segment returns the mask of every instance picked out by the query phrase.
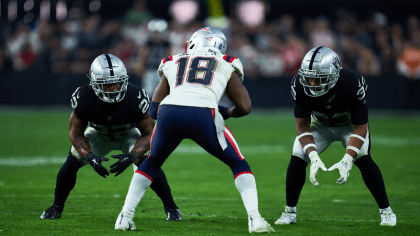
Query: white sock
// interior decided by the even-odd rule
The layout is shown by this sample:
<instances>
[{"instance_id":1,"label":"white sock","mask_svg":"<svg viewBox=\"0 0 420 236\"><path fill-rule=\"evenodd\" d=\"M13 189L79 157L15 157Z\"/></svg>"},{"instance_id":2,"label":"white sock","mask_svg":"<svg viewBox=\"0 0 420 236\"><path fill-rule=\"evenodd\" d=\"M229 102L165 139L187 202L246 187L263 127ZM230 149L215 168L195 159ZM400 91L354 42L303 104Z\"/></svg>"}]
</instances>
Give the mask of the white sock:
<instances>
[{"instance_id":1,"label":"white sock","mask_svg":"<svg viewBox=\"0 0 420 236\"><path fill-rule=\"evenodd\" d=\"M134 215L135 209L138 204L149 186L151 185L152 181L151 181L146 177L138 173L134 173L126 198L123 208L123 211L127 212L132 218Z\"/></svg>"},{"instance_id":2,"label":"white sock","mask_svg":"<svg viewBox=\"0 0 420 236\"><path fill-rule=\"evenodd\" d=\"M259 216L258 207L258 199L256 185L255 179L253 175L251 174L242 174L235 179L235 184L241 196L248 215L253 214L258 214Z\"/></svg>"},{"instance_id":3,"label":"white sock","mask_svg":"<svg viewBox=\"0 0 420 236\"><path fill-rule=\"evenodd\" d=\"M288 206L286 207L295 212L296 212L296 207L292 207Z\"/></svg>"}]
</instances>

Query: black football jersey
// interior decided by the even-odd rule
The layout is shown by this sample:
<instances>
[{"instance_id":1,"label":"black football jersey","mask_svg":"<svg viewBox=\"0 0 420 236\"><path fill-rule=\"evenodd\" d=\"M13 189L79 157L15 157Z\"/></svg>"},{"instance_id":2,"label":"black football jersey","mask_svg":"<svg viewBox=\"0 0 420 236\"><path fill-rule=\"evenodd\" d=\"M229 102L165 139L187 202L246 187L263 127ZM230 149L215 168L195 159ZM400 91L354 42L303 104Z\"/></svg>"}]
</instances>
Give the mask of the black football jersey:
<instances>
[{"instance_id":1,"label":"black football jersey","mask_svg":"<svg viewBox=\"0 0 420 236\"><path fill-rule=\"evenodd\" d=\"M354 125L360 125L368 123L368 111L366 103L366 95L367 85L364 78L355 71L347 69L340 69L340 76L335 86L325 94L319 97L310 97L305 94L303 85L299 81L299 75L296 75L292 80L292 95L295 101L295 105L294 114L296 118L307 118L312 117L327 126L340 126L351 123Z\"/></svg>"},{"instance_id":2,"label":"black football jersey","mask_svg":"<svg viewBox=\"0 0 420 236\"><path fill-rule=\"evenodd\" d=\"M90 127L93 127L100 134L111 140L119 140L131 130L139 120L143 119L144 114L148 113L150 101L147 93L140 87L132 84L128 84L126 93L124 99L121 101L113 104L107 103L98 98L90 84L76 89L72 96L71 101L73 112L81 119L89 122Z\"/></svg>"}]
</instances>

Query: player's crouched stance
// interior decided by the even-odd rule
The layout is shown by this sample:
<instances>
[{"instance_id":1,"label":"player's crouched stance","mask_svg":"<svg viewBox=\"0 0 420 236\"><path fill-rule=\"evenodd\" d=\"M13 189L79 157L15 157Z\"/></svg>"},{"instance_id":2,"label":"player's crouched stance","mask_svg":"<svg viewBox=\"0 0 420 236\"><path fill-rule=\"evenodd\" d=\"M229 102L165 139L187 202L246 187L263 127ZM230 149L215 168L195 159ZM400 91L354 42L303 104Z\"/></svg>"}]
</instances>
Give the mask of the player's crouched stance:
<instances>
[{"instance_id":1,"label":"player's crouched stance","mask_svg":"<svg viewBox=\"0 0 420 236\"><path fill-rule=\"evenodd\" d=\"M396 216L392 211L389 204L381 171L372 159L370 151L370 134L368 128L368 112L365 94L367 87L364 78L354 71L342 69L340 60L337 54L329 48L323 46L314 48L307 53L302 62L299 74L292 79L292 95L295 100L295 107L294 111L297 133L291 157L286 176L286 199L287 205L282 215L274 224L292 224L296 222L296 206L306 178L306 165L310 162L310 181L316 188L319 184L314 177L320 169L327 171L325 166L318 155L324 151L332 142L340 141L346 149L343 159L328 169L328 172L337 169L341 177L337 180L337 184L345 184L354 163L360 170L365 183L378 204L381 217L380 225L389 226L396 226Z\"/></svg>"},{"instance_id":2,"label":"player's crouched stance","mask_svg":"<svg viewBox=\"0 0 420 236\"><path fill-rule=\"evenodd\" d=\"M241 196L248 215L248 224L249 232L271 232L275 231L260 214L258 210L258 199L255 179L248 164L241 153L237 144L231 132L224 124L224 119L231 117L241 117L249 114L252 105L248 92L242 83L243 79L243 69L239 59L225 55L226 49L226 37L221 31L211 27L206 27L195 32L187 43L185 54L171 56L162 60L158 70L161 81L155 91L151 105L150 114L153 118L157 118L157 124L154 131L149 158L144 161L134 175L122 210L117 219L114 229L123 230L135 229L133 218L135 209L148 187L154 182L156 172L183 139L190 139L194 141L211 154L229 166L233 173L235 185ZM235 106L228 108L218 106L220 99L226 94Z\"/></svg>"},{"instance_id":3,"label":"player's crouched stance","mask_svg":"<svg viewBox=\"0 0 420 236\"><path fill-rule=\"evenodd\" d=\"M71 98L72 111L69 123L69 135L72 146L67 159L59 171L57 178L53 205L42 213L40 219L57 219L61 217L66 200L76 183L77 172L85 165L91 165L98 174L105 178L110 172L102 165L102 161L109 161L104 156L115 149L124 153L111 156L119 160L111 165L111 171L116 177L132 164L140 165L145 158L145 154L150 148L150 141L155 123L148 113L150 101L146 92L141 88L129 83L126 69L122 61L112 54L102 54L93 61L89 75L90 85L77 88ZM182 216L174 202L164 172L159 168L154 183L151 187L162 200L167 220L181 220Z\"/></svg>"}]
</instances>

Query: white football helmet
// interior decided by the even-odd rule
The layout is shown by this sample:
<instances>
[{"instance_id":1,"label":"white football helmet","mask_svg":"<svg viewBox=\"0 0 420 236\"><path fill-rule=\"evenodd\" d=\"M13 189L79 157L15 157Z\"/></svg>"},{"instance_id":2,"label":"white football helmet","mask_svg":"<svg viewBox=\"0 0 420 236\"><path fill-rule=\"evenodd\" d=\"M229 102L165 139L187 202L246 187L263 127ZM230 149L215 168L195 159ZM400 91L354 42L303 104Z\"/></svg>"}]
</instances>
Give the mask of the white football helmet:
<instances>
[{"instance_id":1,"label":"white football helmet","mask_svg":"<svg viewBox=\"0 0 420 236\"><path fill-rule=\"evenodd\" d=\"M307 95L311 97L317 97L321 96L325 94L336 85L342 65L340 60L337 54L331 49L327 47L321 46L312 49L307 53L302 61L301 66L298 72L300 76L299 82L304 86L304 90ZM311 86L308 81L308 78L314 78L319 79L319 85L315 86Z\"/></svg>"},{"instance_id":2,"label":"white football helmet","mask_svg":"<svg viewBox=\"0 0 420 236\"><path fill-rule=\"evenodd\" d=\"M129 76L127 75L127 71L125 66L121 60L117 57L111 54L102 54L95 59L92 64L88 78L90 79L90 83L97 96L103 101L109 103L115 103L121 101L124 97L127 89L128 81ZM117 91L108 92L104 91L104 85L110 84L114 84L117 83L121 83L121 88Z\"/></svg>"},{"instance_id":3,"label":"white football helmet","mask_svg":"<svg viewBox=\"0 0 420 236\"><path fill-rule=\"evenodd\" d=\"M227 46L227 42L226 37L223 32L216 28L212 27L206 27L198 30L192 35L188 41L185 46L185 53L193 53L199 50L202 51L207 51L212 50L222 54L226 53Z\"/></svg>"}]
</instances>

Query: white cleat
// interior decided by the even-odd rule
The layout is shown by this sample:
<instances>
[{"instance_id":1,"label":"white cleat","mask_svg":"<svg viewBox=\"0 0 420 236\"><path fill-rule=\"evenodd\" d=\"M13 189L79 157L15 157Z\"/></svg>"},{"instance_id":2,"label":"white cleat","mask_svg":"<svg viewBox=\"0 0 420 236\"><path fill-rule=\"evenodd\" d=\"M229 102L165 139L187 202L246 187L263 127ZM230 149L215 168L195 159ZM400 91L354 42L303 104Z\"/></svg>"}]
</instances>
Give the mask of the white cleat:
<instances>
[{"instance_id":1,"label":"white cleat","mask_svg":"<svg viewBox=\"0 0 420 236\"><path fill-rule=\"evenodd\" d=\"M296 209L294 209L288 206L286 206L284 211L281 216L281 217L274 223L278 225L281 224L292 224L296 223Z\"/></svg>"},{"instance_id":2,"label":"white cleat","mask_svg":"<svg viewBox=\"0 0 420 236\"><path fill-rule=\"evenodd\" d=\"M127 212L123 212L123 210L119 215L115 224L115 230L135 230L136 228L136 227L132 219Z\"/></svg>"},{"instance_id":3,"label":"white cleat","mask_svg":"<svg viewBox=\"0 0 420 236\"><path fill-rule=\"evenodd\" d=\"M250 214L248 218L249 232L252 233L262 233L266 232L268 233L275 232L274 228L272 228L270 224L263 218L262 218L260 214Z\"/></svg>"},{"instance_id":4,"label":"white cleat","mask_svg":"<svg viewBox=\"0 0 420 236\"><path fill-rule=\"evenodd\" d=\"M396 224L397 218L396 220L396 215L389 206L388 208L384 209L380 209L381 221L380 225L383 226L395 226Z\"/></svg>"}]
</instances>

